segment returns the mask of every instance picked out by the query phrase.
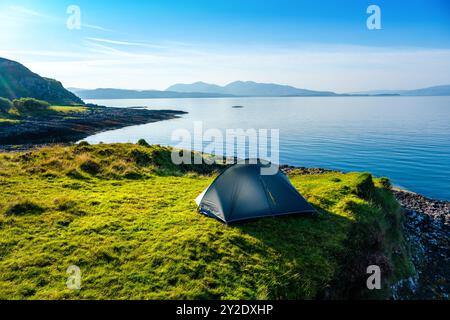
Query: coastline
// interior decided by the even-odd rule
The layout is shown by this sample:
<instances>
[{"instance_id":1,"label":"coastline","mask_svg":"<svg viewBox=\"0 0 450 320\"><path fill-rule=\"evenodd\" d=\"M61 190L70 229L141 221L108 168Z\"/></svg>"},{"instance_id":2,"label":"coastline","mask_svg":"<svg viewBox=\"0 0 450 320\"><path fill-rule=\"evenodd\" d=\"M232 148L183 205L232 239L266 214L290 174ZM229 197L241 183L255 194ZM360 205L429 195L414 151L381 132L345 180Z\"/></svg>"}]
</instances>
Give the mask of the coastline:
<instances>
[{"instance_id":1,"label":"coastline","mask_svg":"<svg viewBox=\"0 0 450 320\"><path fill-rule=\"evenodd\" d=\"M450 201L434 199L403 189L393 188L392 192L404 211L403 232L410 246L410 252L416 273L414 277L401 280L392 287L392 298L400 300L419 299L440 299L449 300L450 286L447 280L450 276L450 270L448 266L450 259L449 253L450 241ZM280 167L286 174L293 173L309 175L310 174L320 174L340 171L321 168L293 167L286 164Z\"/></svg>"},{"instance_id":2,"label":"coastline","mask_svg":"<svg viewBox=\"0 0 450 320\"><path fill-rule=\"evenodd\" d=\"M66 114L62 113L21 119L16 123L0 123L0 151L18 150L14 145L22 145L22 149L32 148L37 145L56 143L72 143L94 134L109 130L122 128L128 126L143 124L177 118L187 112L175 110L150 110L138 108L117 108L96 106L88 108L85 112Z\"/></svg>"},{"instance_id":3,"label":"coastline","mask_svg":"<svg viewBox=\"0 0 450 320\"><path fill-rule=\"evenodd\" d=\"M403 224L404 233L410 245L412 260L416 270L416 276L399 282L394 288L394 298L401 299L449 299L450 285L447 280L450 276L450 269L447 267L450 259L449 253L450 241L450 201L438 200L432 199L413 192L398 189L394 189L393 192L398 202L403 206L405 217Z\"/></svg>"}]
</instances>

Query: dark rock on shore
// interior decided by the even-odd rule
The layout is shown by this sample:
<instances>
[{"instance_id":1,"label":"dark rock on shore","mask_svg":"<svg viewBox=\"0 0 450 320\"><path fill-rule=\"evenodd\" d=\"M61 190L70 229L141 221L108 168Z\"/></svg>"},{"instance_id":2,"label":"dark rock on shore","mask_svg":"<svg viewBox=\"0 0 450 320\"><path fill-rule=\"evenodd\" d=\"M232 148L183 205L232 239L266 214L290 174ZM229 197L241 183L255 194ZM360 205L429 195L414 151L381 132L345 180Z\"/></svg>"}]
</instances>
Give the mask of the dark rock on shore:
<instances>
[{"instance_id":1,"label":"dark rock on shore","mask_svg":"<svg viewBox=\"0 0 450 320\"><path fill-rule=\"evenodd\" d=\"M153 110L130 108L92 107L83 112L66 114L62 113L56 113L43 116L28 118L23 118L19 123L0 123L0 145L2 149L8 149L8 145L16 145L75 142L88 136L102 131L120 128L127 126L142 124L164 120L173 119L186 112L182 111L166 110Z\"/></svg>"},{"instance_id":2,"label":"dark rock on shore","mask_svg":"<svg viewBox=\"0 0 450 320\"><path fill-rule=\"evenodd\" d=\"M448 299L450 290L450 259L449 255L450 251L450 201L443 201L435 200L410 192L402 190L393 190L396 197L405 210L404 233L406 238L410 244L413 262L417 272L416 277L404 280L393 287L394 298L401 299Z\"/></svg>"},{"instance_id":3,"label":"dark rock on shore","mask_svg":"<svg viewBox=\"0 0 450 320\"><path fill-rule=\"evenodd\" d=\"M335 170L320 168L297 167L294 166L284 165L280 165L280 169L286 174L302 174L306 175L311 174L320 174L332 172L340 172L336 170Z\"/></svg>"}]
</instances>

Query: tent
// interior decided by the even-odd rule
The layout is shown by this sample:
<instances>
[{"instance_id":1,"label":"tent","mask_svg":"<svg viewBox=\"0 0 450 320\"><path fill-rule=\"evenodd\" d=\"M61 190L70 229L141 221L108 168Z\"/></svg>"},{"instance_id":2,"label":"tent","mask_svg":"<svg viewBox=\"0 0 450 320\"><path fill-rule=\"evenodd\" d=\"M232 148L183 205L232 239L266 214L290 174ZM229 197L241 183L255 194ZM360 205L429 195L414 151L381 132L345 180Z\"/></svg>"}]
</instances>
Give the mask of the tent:
<instances>
[{"instance_id":1,"label":"tent","mask_svg":"<svg viewBox=\"0 0 450 320\"><path fill-rule=\"evenodd\" d=\"M291 183L285 174L276 166L276 173L272 175L267 175L261 174L261 168L271 164L262 160L253 161L247 160L244 162L239 162L229 167L216 178L195 200L198 206L200 212L208 216L216 218L226 223L247 219L270 216L274 216L298 213L315 213L316 211L299 193Z\"/></svg>"}]
</instances>

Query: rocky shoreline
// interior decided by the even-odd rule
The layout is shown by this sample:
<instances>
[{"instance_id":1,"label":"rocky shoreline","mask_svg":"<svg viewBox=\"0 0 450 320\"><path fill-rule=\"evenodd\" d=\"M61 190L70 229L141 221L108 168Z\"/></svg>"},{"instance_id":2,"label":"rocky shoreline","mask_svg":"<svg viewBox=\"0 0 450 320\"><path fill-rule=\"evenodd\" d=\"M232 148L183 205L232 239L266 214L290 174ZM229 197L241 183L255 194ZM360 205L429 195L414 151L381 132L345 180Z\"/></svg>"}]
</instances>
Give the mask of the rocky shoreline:
<instances>
[{"instance_id":1,"label":"rocky shoreline","mask_svg":"<svg viewBox=\"0 0 450 320\"><path fill-rule=\"evenodd\" d=\"M20 122L6 122L0 124L0 150L13 150L17 148L15 145L21 145L26 148L39 144L60 143L68 143L75 142L86 137L103 131L121 128L127 126L143 124L176 118L185 113L184 111L166 110L151 110L136 108L121 108L101 107L90 107L82 112L66 114L62 113L56 113L29 118L20 119Z\"/></svg>"},{"instance_id":2,"label":"rocky shoreline","mask_svg":"<svg viewBox=\"0 0 450 320\"><path fill-rule=\"evenodd\" d=\"M403 190L393 190L396 197L399 202L405 210L405 220L403 225L405 237L410 245L413 263L416 270L416 276L402 281L393 287L393 299L449 299L450 285L450 259L449 255L450 251L450 201L443 201L431 199L418 194Z\"/></svg>"}]
</instances>

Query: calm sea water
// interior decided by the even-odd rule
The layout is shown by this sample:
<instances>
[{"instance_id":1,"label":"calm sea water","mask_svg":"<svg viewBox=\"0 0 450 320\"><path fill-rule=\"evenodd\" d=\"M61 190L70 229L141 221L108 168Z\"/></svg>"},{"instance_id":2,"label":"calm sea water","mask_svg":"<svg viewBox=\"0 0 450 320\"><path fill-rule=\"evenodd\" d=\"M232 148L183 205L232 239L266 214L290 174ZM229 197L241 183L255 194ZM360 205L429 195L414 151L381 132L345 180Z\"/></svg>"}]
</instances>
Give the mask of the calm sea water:
<instances>
[{"instance_id":1,"label":"calm sea water","mask_svg":"<svg viewBox=\"0 0 450 320\"><path fill-rule=\"evenodd\" d=\"M173 130L182 128L193 131L195 121L202 121L204 129L217 128L224 132L228 128L256 129L263 128L279 129L280 139L280 163L301 166L323 167L348 171L369 171L378 176L388 176L398 186L431 197L450 200L450 97L342 97L338 98L320 97L308 97L304 98L242 98L194 99L106 100L92 100L88 102L109 106L144 106L150 109L175 109L190 112L178 119L108 131L91 136L85 139L91 143L106 142L135 142L141 137L152 143L174 145L179 142L170 140ZM244 106L244 108L231 108L236 105Z\"/></svg>"}]
</instances>

